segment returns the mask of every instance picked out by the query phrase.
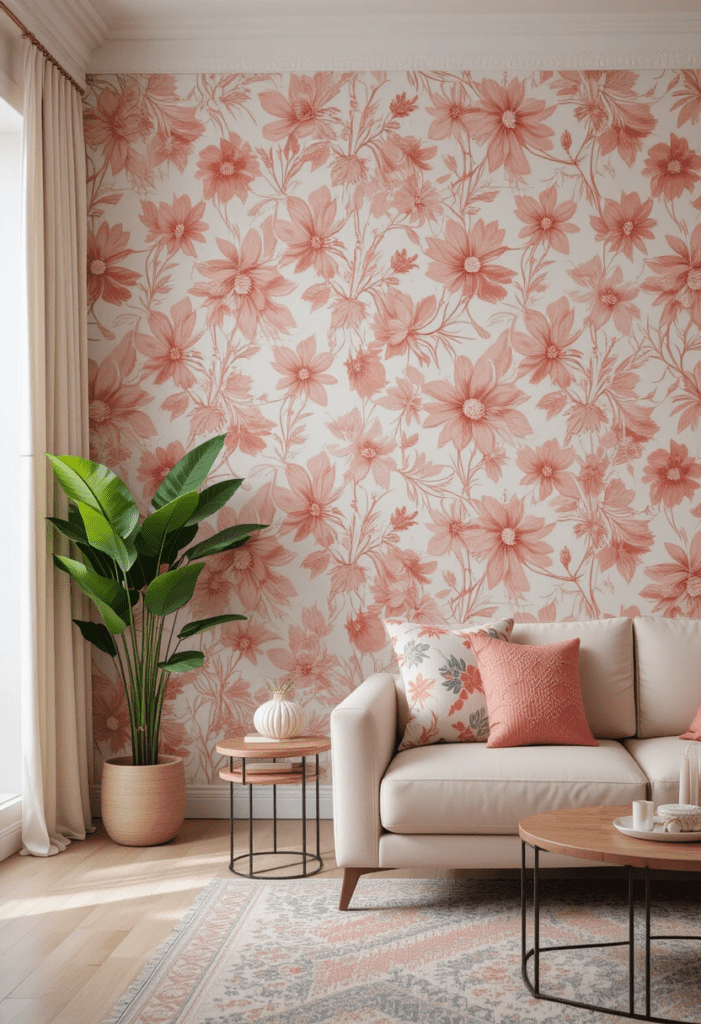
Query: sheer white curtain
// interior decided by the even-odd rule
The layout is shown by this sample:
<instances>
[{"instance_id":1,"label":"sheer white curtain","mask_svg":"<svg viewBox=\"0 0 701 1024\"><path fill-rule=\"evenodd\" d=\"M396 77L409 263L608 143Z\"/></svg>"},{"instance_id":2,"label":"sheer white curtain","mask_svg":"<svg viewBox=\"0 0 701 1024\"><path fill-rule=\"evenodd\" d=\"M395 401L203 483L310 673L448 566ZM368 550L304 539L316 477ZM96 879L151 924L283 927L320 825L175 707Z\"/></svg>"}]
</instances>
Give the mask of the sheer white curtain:
<instances>
[{"instance_id":1,"label":"sheer white curtain","mask_svg":"<svg viewBox=\"0 0 701 1024\"><path fill-rule=\"evenodd\" d=\"M90 663L85 644L71 618L88 618L83 602L71 594L67 575L54 568L51 556L55 542L47 515L65 516L67 509L55 490L46 452L89 457L86 298L86 235L85 162L80 95L28 40L24 43L24 129L23 154L25 199L24 222L27 259L28 363L25 367L23 405L26 416L22 456L24 490L29 506L24 529L24 566L30 582L23 610L24 634L22 640L23 853L46 857L62 851L72 839L82 839L91 828L90 787L92 737Z\"/></svg>"}]
</instances>

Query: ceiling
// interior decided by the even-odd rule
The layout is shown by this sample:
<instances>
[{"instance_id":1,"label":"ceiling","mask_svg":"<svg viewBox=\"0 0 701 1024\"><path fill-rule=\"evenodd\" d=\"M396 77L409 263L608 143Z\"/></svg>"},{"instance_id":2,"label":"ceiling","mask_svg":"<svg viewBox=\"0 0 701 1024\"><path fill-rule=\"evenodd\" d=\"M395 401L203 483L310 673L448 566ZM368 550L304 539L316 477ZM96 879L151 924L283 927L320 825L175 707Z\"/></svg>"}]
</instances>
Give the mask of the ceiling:
<instances>
[{"instance_id":1,"label":"ceiling","mask_svg":"<svg viewBox=\"0 0 701 1024\"><path fill-rule=\"evenodd\" d=\"M196 7L191 0L110 0L92 0L92 4L106 22L110 31L136 30L146 24L166 26L170 22L196 21L202 25L232 23L237 17L255 14L262 18L280 17L346 15L357 18L379 13L401 18L414 15L427 14L437 17L444 14L461 15L467 18L475 14L496 14L518 16L533 14L609 14L614 9L629 16L636 14L659 14L662 6L665 14L701 14L701 0L626 0L619 0L614 4L609 0L380 0L357 0L351 5L345 0L198 0Z\"/></svg>"}]
</instances>

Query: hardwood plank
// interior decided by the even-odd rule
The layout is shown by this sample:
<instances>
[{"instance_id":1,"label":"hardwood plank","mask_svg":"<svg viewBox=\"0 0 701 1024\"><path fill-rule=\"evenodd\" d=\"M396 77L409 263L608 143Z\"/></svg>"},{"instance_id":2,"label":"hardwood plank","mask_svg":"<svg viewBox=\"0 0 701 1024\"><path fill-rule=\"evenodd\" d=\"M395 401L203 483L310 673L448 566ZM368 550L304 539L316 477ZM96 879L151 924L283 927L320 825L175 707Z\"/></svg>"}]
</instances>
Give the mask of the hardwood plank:
<instances>
[{"instance_id":1,"label":"hardwood plank","mask_svg":"<svg viewBox=\"0 0 701 1024\"><path fill-rule=\"evenodd\" d=\"M97 966L103 964L129 932L103 929L88 929L82 928L78 931L86 933L86 940L82 942L78 951L71 961L75 964L81 964Z\"/></svg>"},{"instance_id":2,"label":"hardwood plank","mask_svg":"<svg viewBox=\"0 0 701 1024\"><path fill-rule=\"evenodd\" d=\"M16 987L23 981L28 972L18 968L11 970L0 970L0 1000L4 1000L4 998L9 996Z\"/></svg>"},{"instance_id":3,"label":"hardwood plank","mask_svg":"<svg viewBox=\"0 0 701 1024\"><path fill-rule=\"evenodd\" d=\"M54 964L51 969L33 971L12 993L12 997L29 999L36 1005L44 1005L53 1006L54 1010L63 1006L78 992L97 969L96 965L61 963L58 967Z\"/></svg>"},{"instance_id":4,"label":"hardwood plank","mask_svg":"<svg viewBox=\"0 0 701 1024\"><path fill-rule=\"evenodd\" d=\"M55 915L50 915L36 927L23 936L14 946L4 952L0 958L0 970L25 969L27 973L46 960L79 926L90 912L90 908L83 907L76 910L68 911L63 914L60 920L55 920Z\"/></svg>"},{"instance_id":5,"label":"hardwood plank","mask_svg":"<svg viewBox=\"0 0 701 1024\"><path fill-rule=\"evenodd\" d=\"M29 972L24 979L11 993L13 998L37 999L51 989L56 979L63 979L72 971L79 973L82 967L97 967L110 954L106 951L101 958L96 959L91 944L95 941L92 929L78 928L67 933L62 941ZM113 939L111 949L116 944Z\"/></svg>"},{"instance_id":6,"label":"hardwood plank","mask_svg":"<svg viewBox=\"0 0 701 1024\"><path fill-rule=\"evenodd\" d=\"M17 1016L31 1004L31 1000L24 1000L8 998L0 1002L0 1024L16 1024Z\"/></svg>"},{"instance_id":7,"label":"hardwood plank","mask_svg":"<svg viewBox=\"0 0 701 1024\"><path fill-rule=\"evenodd\" d=\"M51 1017L46 1021L36 1022L29 1018L25 1021L20 1019L16 1024L101 1024L131 984L138 976L148 959L143 963L138 959L117 958L109 959L101 965L76 994Z\"/></svg>"},{"instance_id":8,"label":"hardwood plank","mask_svg":"<svg viewBox=\"0 0 701 1024\"><path fill-rule=\"evenodd\" d=\"M93 973L100 968L87 966L64 969L36 998L16 1000L25 1004L13 1019L13 1024L52 1024L55 1017L74 996L84 988ZM1 1010L4 1003L0 1003Z\"/></svg>"}]
</instances>

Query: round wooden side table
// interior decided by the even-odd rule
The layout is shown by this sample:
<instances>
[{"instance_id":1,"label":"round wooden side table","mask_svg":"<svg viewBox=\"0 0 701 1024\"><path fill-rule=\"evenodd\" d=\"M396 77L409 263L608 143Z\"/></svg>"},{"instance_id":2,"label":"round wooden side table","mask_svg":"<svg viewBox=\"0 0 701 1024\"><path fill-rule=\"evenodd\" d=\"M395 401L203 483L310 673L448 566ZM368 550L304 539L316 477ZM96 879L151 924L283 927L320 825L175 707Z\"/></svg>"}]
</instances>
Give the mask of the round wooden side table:
<instances>
[{"instance_id":1,"label":"round wooden side table","mask_svg":"<svg viewBox=\"0 0 701 1024\"><path fill-rule=\"evenodd\" d=\"M254 870L254 858L262 856L299 856L299 851L279 850L277 840L277 785L301 785L302 837L301 873L274 877L287 879L308 877L319 872L323 864L320 853L319 755L329 750L331 745L329 737L301 736L273 742L261 738L261 742L247 741L245 734L238 734L216 745L216 751L229 758L229 768L220 771L220 777L230 784L230 857L229 870L242 877L272 879L261 870ZM253 791L255 786L273 786L273 850L255 851L253 837ZM248 851L235 856L234 847L234 784L249 786ZM306 786L312 779L315 783L316 825L316 853L307 851L307 801ZM281 766L264 769L258 762L264 759L277 765L279 760L301 756L301 766L286 769ZM236 862L248 860L248 871L236 869ZM313 770L308 770L307 757L315 757Z\"/></svg>"}]
</instances>

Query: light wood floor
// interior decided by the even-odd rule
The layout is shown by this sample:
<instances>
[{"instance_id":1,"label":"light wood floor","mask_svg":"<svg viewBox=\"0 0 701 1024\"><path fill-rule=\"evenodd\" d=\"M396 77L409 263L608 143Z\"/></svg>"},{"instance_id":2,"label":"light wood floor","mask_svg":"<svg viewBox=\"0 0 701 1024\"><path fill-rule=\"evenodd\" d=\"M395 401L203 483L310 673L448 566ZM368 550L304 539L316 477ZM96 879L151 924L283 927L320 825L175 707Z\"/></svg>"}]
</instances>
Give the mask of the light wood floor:
<instances>
[{"instance_id":1,"label":"light wood floor","mask_svg":"<svg viewBox=\"0 0 701 1024\"><path fill-rule=\"evenodd\" d=\"M0 863L0 1024L100 1024L203 888L214 877L237 878L228 871L228 820L187 820L176 840L163 846L144 849L116 846L101 828L82 842L74 842L62 853L49 859L13 856ZM316 878L341 876L333 852L332 821L321 821L321 851L325 866ZM284 848L297 848L300 841L300 821L283 821L278 824L278 844ZM262 821L255 824L255 845L266 849L272 846L272 822ZM450 876L454 872L405 872L396 875ZM266 867L261 857L255 867Z\"/></svg>"}]
</instances>

